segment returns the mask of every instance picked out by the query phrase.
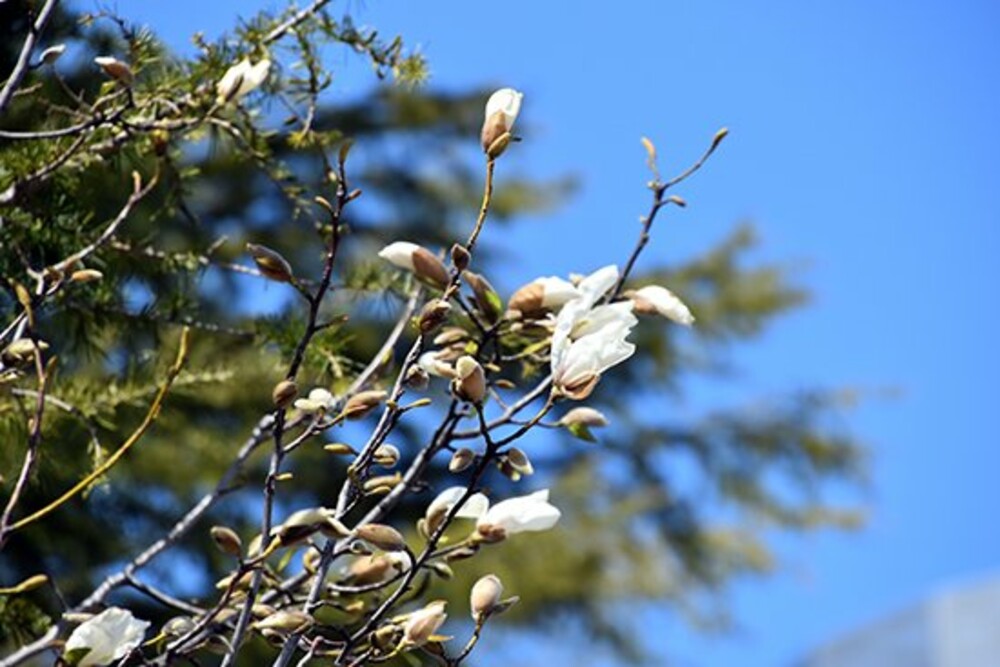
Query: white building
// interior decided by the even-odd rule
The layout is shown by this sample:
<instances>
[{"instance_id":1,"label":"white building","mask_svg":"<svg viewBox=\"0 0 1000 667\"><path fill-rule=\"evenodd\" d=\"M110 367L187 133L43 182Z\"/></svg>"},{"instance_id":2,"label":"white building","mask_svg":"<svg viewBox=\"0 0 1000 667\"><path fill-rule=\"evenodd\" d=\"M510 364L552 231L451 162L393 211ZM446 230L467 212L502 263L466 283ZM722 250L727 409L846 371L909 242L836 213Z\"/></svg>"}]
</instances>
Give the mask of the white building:
<instances>
[{"instance_id":1,"label":"white building","mask_svg":"<svg viewBox=\"0 0 1000 667\"><path fill-rule=\"evenodd\" d=\"M801 663L801 667L1000 667L1000 577L945 590L914 606L873 622L818 649Z\"/></svg>"}]
</instances>

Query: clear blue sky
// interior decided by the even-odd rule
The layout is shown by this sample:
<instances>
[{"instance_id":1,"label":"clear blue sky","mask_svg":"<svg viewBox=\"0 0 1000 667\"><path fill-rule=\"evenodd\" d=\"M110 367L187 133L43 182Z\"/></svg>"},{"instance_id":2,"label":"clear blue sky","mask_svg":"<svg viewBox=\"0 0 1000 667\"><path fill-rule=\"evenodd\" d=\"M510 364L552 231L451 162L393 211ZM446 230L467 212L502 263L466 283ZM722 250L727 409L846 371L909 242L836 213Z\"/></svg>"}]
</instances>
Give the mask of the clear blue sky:
<instances>
[{"instance_id":1,"label":"clear blue sky","mask_svg":"<svg viewBox=\"0 0 1000 667\"><path fill-rule=\"evenodd\" d=\"M457 88L488 83L514 86L526 92L522 129L527 141L510 154L510 164L542 176L574 171L583 178L581 193L555 215L523 221L511 241L567 248L566 254L529 257L524 275L586 269L625 255L647 200L640 134L655 140L665 166L682 167L723 124L733 133L709 168L681 191L691 205L660 230L649 255L674 260L708 248L739 220L752 219L767 242L758 257L804 261L803 281L816 292L815 305L783 321L735 357L746 374L726 390L726 397L755 396L817 382L901 389L899 399L871 402L852 418L853 429L873 445L872 519L860 535L829 534L779 541L789 567L779 578L736 585L731 599L743 629L735 636L700 640L672 627L661 641L681 665L758 667L789 664L810 647L950 583L1000 569L1000 535L993 516L1000 503L1000 444L992 414L1000 397L993 384L1000 375L998 301L1000 242L1000 5L993 0L897 2L826 1L718 2L501 2L375 0L346 3L356 19L419 45L431 62L434 87ZM118 0L121 13L147 22L180 49L195 30L215 35L258 2ZM339 90L353 96L366 86L366 66L345 56ZM609 238L610 242L573 245L572 239Z\"/></svg>"}]
</instances>

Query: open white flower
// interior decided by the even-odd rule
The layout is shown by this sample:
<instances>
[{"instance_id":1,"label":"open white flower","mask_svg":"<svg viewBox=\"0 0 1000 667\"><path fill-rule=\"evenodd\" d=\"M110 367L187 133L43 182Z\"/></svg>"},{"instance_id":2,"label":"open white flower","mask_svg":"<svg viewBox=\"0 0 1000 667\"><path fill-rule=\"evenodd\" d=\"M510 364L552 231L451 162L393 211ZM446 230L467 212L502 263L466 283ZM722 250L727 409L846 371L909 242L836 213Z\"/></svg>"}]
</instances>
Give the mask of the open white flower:
<instances>
[{"instance_id":1,"label":"open white flower","mask_svg":"<svg viewBox=\"0 0 1000 667\"><path fill-rule=\"evenodd\" d=\"M269 73L271 61L265 58L255 64L251 64L250 60L245 58L228 69L216 86L218 103L223 104L227 102L236 100L248 94L261 85L266 79Z\"/></svg>"},{"instance_id":2,"label":"open white flower","mask_svg":"<svg viewBox=\"0 0 1000 667\"><path fill-rule=\"evenodd\" d=\"M507 142L497 142L505 135L509 135L520 110L523 94L512 88L503 88L494 92L488 100L485 109L485 117L481 135L481 141L483 149L492 158L498 157L506 147Z\"/></svg>"},{"instance_id":3,"label":"open white flower","mask_svg":"<svg viewBox=\"0 0 1000 667\"><path fill-rule=\"evenodd\" d=\"M694 323L695 319L687 306L674 294L666 288L658 285L649 285L628 293L627 295L635 304L635 311L642 314L660 315L682 325L689 326Z\"/></svg>"},{"instance_id":4,"label":"open white flower","mask_svg":"<svg viewBox=\"0 0 1000 667\"><path fill-rule=\"evenodd\" d=\"M69 637L65 645L65 653L81 649L89 649L76 664L80 667L87 667L91 665L106 665L119 660L138 646L142 641L150 623L135 619L130 611L116 607L111 607L78 626Z\"/></svg>"},{"instance_id":5,"label":"open white flower","mask_svg":"<svg viewBox=\"0 0 1000 667\"><path fill-rule=\"evenodd\" d=\"M560 510L548 502L549 490L545 489L528 495L511 498L500 502L488 509L478 520L477 527L482 534L501 532L505 537L516 533L542 531L552 528L558 521L561 515Z\"/></svg>"},{"instance_id":6,"label":"open white flower","mask_svg":"<svg viewBox=\"0 0 1000 667\"><path fill-rule=\"evenodd\" d=\"M616 282L619 276L617 266L611 265L602 268L580 281L577 287L581 296L568 302L558 314L551 344L551 366L554 385L568 397L579 400L589 395L602 373L611 367L629 358L635 352L635 346L625 340L637 321L632 313L633 301L627 301L598 306L593 306Z\"/></svg>"},{"instance_id":7,"label":"open white flower","mask_svg":"<svg viewBox=\"0 0 1000 667\"><path fill-rule=\"evenodd\" d=\"M321 388L314 388L309 393L307 398L297 399L294 403L294 407L304 412L316 413L319 412L329 412L334 408L336 401L333 395L327 389Z\"/></svg>"}]
</instances>

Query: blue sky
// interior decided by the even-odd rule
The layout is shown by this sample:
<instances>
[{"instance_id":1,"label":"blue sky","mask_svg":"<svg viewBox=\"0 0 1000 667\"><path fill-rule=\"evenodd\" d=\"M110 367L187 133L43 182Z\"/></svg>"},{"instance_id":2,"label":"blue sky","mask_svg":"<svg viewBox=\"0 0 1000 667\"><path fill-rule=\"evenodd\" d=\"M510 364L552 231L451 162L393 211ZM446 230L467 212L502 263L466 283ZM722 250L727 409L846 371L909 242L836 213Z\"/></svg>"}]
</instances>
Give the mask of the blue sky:
<instances>
[{"instance_id":1,"label":"blue sky","mask_svg":"<svg viewBox=\"0 0 1000 667\"><path fill-rule=\"evenodd\" d=\"M433 86L512 85L526 92L521 125L526 139L503 162L538 176L575 172L583 179L580 193L556 214L523 220L508 241L523 247L568 249L564 254L538 251L524 260L523 276L585 270L626 255L647 202L641 134L655 140L665 171L680 168L699 153L718 127L729 126L733 132L707 169L679 191L691 205L665 218L649 251L649 261L681 259L713 245L739 220L752 220L766 241L757 258L794 261L815 296L814 305L782 321L735 357L744 373L725 389L725 398L773 393L816 383L899 389L899 397L869 401L851 419L853 430L873 445L872 522L860 535L826 534L777 541L789 568L775 579L738 584L731 599L743 629L733 636L696 639L672 626L663 646L683 665L787 665L810 647L951 583L1000 570L1000 537L989 510L1000 505L1000 444L990 414L996 405L1000 358L993 345L1000 337L994 290L1000 283L1000 94L999 4L991 0L945 2L771 1L569 3L388 0L346 4L358 23L376 25L384 35L401 33L430 58ZM195 30L214 36L258 3L118 0L121 13L147 23L180 49ZM368 86L367 65L345 56L337 92L354 96Z\"/></svg>"}]
</instances>

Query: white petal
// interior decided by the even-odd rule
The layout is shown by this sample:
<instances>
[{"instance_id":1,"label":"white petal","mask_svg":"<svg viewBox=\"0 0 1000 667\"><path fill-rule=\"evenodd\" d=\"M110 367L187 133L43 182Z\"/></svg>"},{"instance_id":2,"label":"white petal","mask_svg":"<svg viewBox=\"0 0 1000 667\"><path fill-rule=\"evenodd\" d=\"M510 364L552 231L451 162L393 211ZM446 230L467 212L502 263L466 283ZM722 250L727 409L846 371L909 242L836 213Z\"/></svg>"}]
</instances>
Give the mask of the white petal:
<instances>
[{"instance_id":1,"label":"white petal","mask_svg":"<svg viewBox=\"0 0 1000 667\"><path fill-rule=\"evenodd\" d=\"M542 306L546 308L554 308L563 305L569 301L578 297L581 295L580 291L570 282L554 276L539 278L532 282L541 285L543 289Z\"/></svg>"},{"instance_id":2,"label":"white petal","mask_svg":"<svg viewBox=\"0 0 1000 667\"><path fill-rule=\"evenodd\" d=\"M378 256L388 261L398 267L410 271L414 271L413 253L419 249L419 246L410 242L398 241L388 245L378 252Z\"/></svg>"},{"instance_id":3,"label":"white petal","mask_svg":"<svg viewBox=\"0 0 1000 667\"><path fill-rule=\"evenodd\" d=\"M634 303L629 300L598 306L588 312L576 322L571 334L572 338L577 339L600 330L607 326L622 323L630 328L637 323L637 319L632 313Z\"/></svg>"},{"instance_id":4,"label":"white petal","mask_svg":"<svg viewBox=\"0 0 1000 667\"><path fill-rule=\"evenodd\" d=\"M560 511L548 502L549 493L547 489L524 496L512 498L501 502L491 508L479 521L480 525L488 525L503 528L508 535L524 532L546 530L555 525L561 515Z\"/></svg>"},{"instance_id":5,"label":"white petal","mask_svg":"<svg viewBox=\"0 0 1000 667\"><path fill-rule=\"evenodd\" d=\"M417 363L420 368L430 375L440 377L450 378L454 377L455 372L452 366L438 358L438 352L424 352L418 359Z\"/></svg>"},{"instance_id":6,"label":"white petal","mask_svg":"<svg viewBox=\"0 0 1000 667\"><path fill-rule=\"evenodd\" d=\"M665 287L655 285L651 285L636 290L636 295L651 304L659 314L687 327L692 324L695 320L689 309L678 297Z\"/></svg>"},{"instance_id":7,"label":"white petal","mask_svg":"<svg viewBox=\"0 0 1000 667\"><path fill-rule=\"evenodd\" d=\"M512 88L504 88L495 91L487 101L485 112L485 118L488 119L498 112L502 113L505 121L506 130L510 131L519 113L523 94Z\"/></svg>"},{"instance_id":8,"label":"white petal","mask_svg":"<svg viewBox=\"0 0 1000 667\"><path fill-rule=\"evenodd\" d=\"M91 665L105 665L120 659L140 644L150 623L135 619L129 611L115 607L111 607L77 627L66 642L65 651L86 648L90 649L78 664L81 667L87 667Z\"/></svg>"},{"instance_id":9,"label":"white petal","mask_svg":"<svg viewBox=\"0 0 1000 667\"><path fill-rule=\"evenodd\" d=\"M585 298L588 298L591 306L611 289L617 281L619 276L619 272L616 265L608 265L594 272L582 280L578 286L578 288Z\"/></svg>"},{"instance_id":10,"label":"white petal","mask_svg":"<svg viewBox=\"0 0 1000 667\"><path fill-rule=\"evenodd\" d=\"M240 87L236 96L244 96L258 87L265 81L269 73L271 62L269 59L264 59L249 67L245 73Z\"/></svg>"},{"instance_id":11,"label":"white petal","mask_svg":"<svg viewBox=\"0 0 1000 667\"><path fill-rule=\"evenodd\" d=\"M466 493L466 488L461 486L455 486L442 491L427 508L426 515L431 516L439 512L448 512L461 498ZM485 513L489 507L489 500L482 493L475 493L467 499L456 514L456 518L468 518L477 519Z\"/></svg>"},{"instance_id":12,"label":"white petal","mask_svg":"<svg viewBox=\"0 0 1000 667\"><path fill-rule=\"evenodd\" d=\"M328 390L323 388L313 388L308 395L308 400L325 406L333 405L334 398Z\"/></svg>"}]
</instances>

